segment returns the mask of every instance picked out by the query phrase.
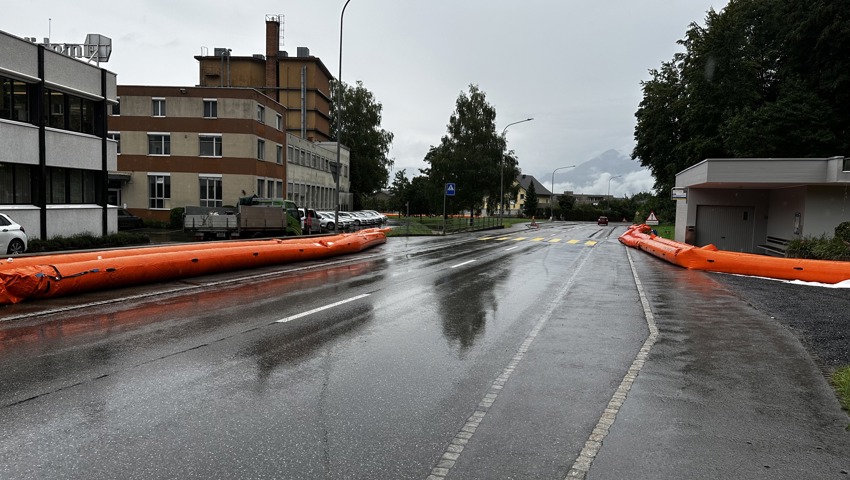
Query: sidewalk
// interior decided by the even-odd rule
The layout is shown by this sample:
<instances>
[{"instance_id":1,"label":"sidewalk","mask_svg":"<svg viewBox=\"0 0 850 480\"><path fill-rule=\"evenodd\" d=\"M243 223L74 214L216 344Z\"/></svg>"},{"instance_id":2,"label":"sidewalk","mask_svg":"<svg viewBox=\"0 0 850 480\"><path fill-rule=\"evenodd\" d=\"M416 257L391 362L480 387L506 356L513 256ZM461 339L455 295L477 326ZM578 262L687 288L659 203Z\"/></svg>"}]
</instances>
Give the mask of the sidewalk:
<instances>
[{"instance_id":1,"label":"sidewalk","mask_svg":"<svg viewBox=\"0 0 850 480\"><path fill-rule=\"evenodd\" d=\"M850 479L850 431L845 430L850 421L818 367L796 337L776 321L746 303L704 273L672 267L642 252L631 252L660 333L588 474L587 479L712 479L723 478L746 479Z\"/></svg>"}]
</instances>

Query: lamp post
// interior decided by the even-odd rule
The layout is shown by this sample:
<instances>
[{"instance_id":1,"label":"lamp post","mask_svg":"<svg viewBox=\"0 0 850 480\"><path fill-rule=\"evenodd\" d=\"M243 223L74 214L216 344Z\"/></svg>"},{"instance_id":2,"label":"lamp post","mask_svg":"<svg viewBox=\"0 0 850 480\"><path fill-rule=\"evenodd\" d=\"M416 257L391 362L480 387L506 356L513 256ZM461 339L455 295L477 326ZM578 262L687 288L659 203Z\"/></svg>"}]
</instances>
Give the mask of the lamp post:
<instances>
[{"instance_id":1,"label":"lamp post","mask_svg":"<svg viewBox=\"0 0 850 480\"><path fill-rule=\"evenodd\" d=\"M500 224L503 224L504 202L503 182L504 172L504 156L503 154L500 160ZM503 129L502 133L502 137L504 137L508 128L513 125L530 121L535 120L531 117L526 119L510 123L506 125Z\"/></svg>"},{"instance_id":2,"label":"lamp post","mask_svg":"<svg viewBox=\"0 0 850 480\"><path fill-rule=\"evenodd\" d=\"M569 166L559 167L554 170L552 174L552 190L550 200L550 221L554 220L554 203L555 195L554 178L556 171L568 168L573 168L577 165L571 165Z\"/></svg>"},{"instance_id":3,"label":"lamp post","mask_svg":"<svg viewBox=\"0 0 850 480\"><path fill-rule=\"evenodd\" d=\"M342 91L343 87L342 78L342 69L343 21L345 10L351 0L346 0L340 15L339 57L339 68L337 82L338 82L336 98L337 130L336 141L336 187L335 218L334 222L335 231L339 233L339 219L340 193L340 176L342 175L341 154L341 140L343 128L342 113Z\"/></svg>"},{"instance_id":4,"label":"lamp post","mask_svg":"<svg viewBox=\"0 0 850 480\"><path fill-rule=\"evenodd\" d=\"M608 187L606 197L610 197L610 188L611 180L616 179L614 178L619 178L623 175L616 175L618 176L613 176L609 178L608 183Z\"/></svg>"}]
</instances>

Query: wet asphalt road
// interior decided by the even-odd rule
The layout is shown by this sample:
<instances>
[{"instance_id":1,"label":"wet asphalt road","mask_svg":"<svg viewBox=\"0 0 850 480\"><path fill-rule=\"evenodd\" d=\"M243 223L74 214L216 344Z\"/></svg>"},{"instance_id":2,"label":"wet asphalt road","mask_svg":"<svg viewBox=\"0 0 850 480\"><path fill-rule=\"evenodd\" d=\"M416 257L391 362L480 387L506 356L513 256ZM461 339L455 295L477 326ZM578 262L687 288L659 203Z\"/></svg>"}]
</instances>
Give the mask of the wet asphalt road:
<instances>
[{"instance_id":1,"label":"wet asphalt road","mask_svg":"<svg viewBox=\"0 0 850 480\"><path fill-rule=\"evenodd\" d=\"M850 421L798 337L712 274L680 270L616 242L623 227L561 224L536 230L470 234L443 238L390 238L387 244L351 257L230 274L5 307L0 312L0 479L99 478L476 479L657 478L850 478Z\"/></svg>"}]
</instances>

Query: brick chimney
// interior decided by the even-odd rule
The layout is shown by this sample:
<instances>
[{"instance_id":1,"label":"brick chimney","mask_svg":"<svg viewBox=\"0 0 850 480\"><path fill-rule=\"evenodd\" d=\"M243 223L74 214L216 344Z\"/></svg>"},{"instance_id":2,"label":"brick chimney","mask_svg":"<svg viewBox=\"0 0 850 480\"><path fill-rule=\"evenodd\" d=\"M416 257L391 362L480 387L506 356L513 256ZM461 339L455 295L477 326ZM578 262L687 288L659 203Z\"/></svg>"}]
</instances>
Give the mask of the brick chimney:
<instances>
[{"instance_id":1,"label":"brick chimney","mask_svg":"<svg viewBox=\"0 0 850 480\"><path fill-rule=\"evenodd\" d=\"M266 19L266 45L265 86L272 88L278 87L277 80L277 69L279 45L280 24L278 20L274 19ZM276 90L270 90L268 94L277 100Z\"/></svg>"}]
</instances>

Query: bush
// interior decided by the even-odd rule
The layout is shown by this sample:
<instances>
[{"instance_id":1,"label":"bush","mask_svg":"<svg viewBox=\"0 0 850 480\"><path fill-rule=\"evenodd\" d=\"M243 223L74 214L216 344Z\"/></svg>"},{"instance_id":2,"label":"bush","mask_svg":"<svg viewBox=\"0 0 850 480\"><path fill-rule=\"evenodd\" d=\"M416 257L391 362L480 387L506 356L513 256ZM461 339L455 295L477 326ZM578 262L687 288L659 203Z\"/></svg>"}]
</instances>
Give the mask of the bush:
<instances>
[{"instance_id":1,"label":"bush","mask_svg":"<svg viewBox=\"0 0 850 480\"><path fill-rule=\"evenodd\" d=\"M846 222L843 222L835 228L835 237L850 245L850 221Z\"/></svg>"},{"instance_id":2,"label":"bush","mask_svg":"<svg viewBox=\"0 0 850 480\"><path fill-rule=\"evenodd\" d=\"M151 239L145 234L126 232L120 232L105 236L96 236L90 233L84 233L66 237L59 236L51 238L47 240L31 239L28 243L27 253L35 253L61 251L120 247L149 244Z\"/></svg>"},{"instance_id":3,"label":"bush","mask_svg":"<svg viewBox=\"0 0 850 480\"><path fill-rule=\"evenodd\" d=\"M788 257L807 259L827 260L850 261L850 248L842 239L837 237L831 238L822 235L819 237L807 237L799 239L795 239L790 242L786 250Z\"/></svg>"},{"instance_id":4,"label":"bush","mask_svg":"<svg viewBox=\"0 0 850 480\"><path fill-rule=\"evenodd\" d=\"M185 207L180 207L171 209L170 214L170 220L169 227L172 228L179 229L183 228L183 218L185 211Z\"/></svg>"}]
</instances>

